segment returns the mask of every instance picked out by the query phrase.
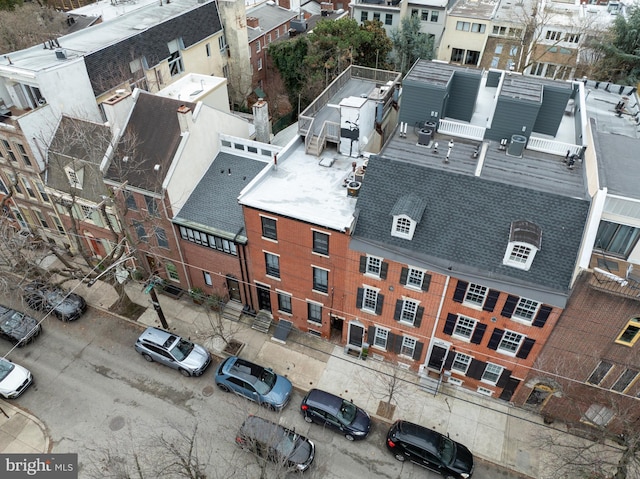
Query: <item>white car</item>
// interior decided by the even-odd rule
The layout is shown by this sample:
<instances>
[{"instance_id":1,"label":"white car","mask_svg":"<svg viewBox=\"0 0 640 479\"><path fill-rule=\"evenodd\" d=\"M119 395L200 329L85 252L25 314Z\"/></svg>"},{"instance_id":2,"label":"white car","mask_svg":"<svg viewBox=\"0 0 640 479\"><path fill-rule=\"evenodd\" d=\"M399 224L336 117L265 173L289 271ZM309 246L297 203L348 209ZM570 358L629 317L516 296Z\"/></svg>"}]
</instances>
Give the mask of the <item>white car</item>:
<instances>
[{"instance_id":1,"label":"white car","mask_svg":"<svg viewBox=\"0 0 640 479\"><path fill-rule=\"evenodd\" d=\"M4 358L0 358L0 395L6 399L13 399L18 397L33 383L33 377L29 370Z\"/></svg>"}]
</instances>

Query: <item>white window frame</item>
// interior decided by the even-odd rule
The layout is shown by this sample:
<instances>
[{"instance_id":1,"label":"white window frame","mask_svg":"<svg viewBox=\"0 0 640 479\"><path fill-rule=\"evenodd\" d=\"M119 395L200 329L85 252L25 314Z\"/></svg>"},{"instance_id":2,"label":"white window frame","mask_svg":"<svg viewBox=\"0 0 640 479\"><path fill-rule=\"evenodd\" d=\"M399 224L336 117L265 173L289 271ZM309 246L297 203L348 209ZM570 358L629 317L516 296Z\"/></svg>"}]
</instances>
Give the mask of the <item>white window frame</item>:
<instances>
[{"instance_id":1,"label":"white window frame","mask_svg":"<svg viewBox=\"0 0 640 479\"><path fill-rule=\"evenodd\" d=\"M413 359L417 345L418 342L417 339L407 336L402 336L402 342L400 350L400 355L404 357ZM411 353L407 354L408 351L411 351Z\"/></svg>"},{"instance_id":2,"label":"white window frame","mask_svg":"<svg viewBox=\"0 0 640 479\"><path fill-rule=\"evenodd\" d=\"M500 366L500 365L488 362L486 365L481 378L481 382L493 385L496 385L498 381L504 370L504 367ZM492 377L495 376L495 381L494 379L485 377L486 373Z\"/></svg>"},{"instance_id":3,"label":"white window frame","mask_svg":"<svg viewBox=\"0 0 640 479\"><path fill-rule=\"evenodd\" d=\"M379 278L381 273L382 268L383 258L367 255L366 263L365 274Z\"/></svg>"},{"instance_id":4,"label":"white window frame","mask_svg":"<svg viewBox=\"0 0 640 479\"><path fill-rule=\"evenodd\" d=\"M399 322L405 324L413 326L415 322L417 311L420 303L421 302L410 298L403 297L403 302Z\"/></svg>"},{"instance_id":5,"label":"white window frame","mask_svg":"<svg viewBox=\"0 0 640 479\"><path fill-rule=\"evenodd\" d=\"M476 319L461 315L458 315L452 334L452 336L456 338L466 342L470 342L478 322ZM465 331L470 330L468 336L460 332Z\"/></svg>"},{"instance_id":6,"label":"white window frame","mask_svg":"<svg viewBox=\"0 0 640 479\"><path fill-rule=\"evenodd\" d=\"M417 290L421 290L426 272L426 270L421 269L410 266L408 268L407 277L405 287Z\"/></svg>"},{"instance_id":7,"label":"white window frame","mask_svg":"<svg viewBox=\"0 0 640 479\"><path fill-rule=\"evenodd\" d=\"M80 168L79 170L76 170L70 166L66 166L64 169L66 175L69 182L70 186L77 189L82 190L83 186L84 168Z\"/></svg>"},{"instance_id":8,"label":"white window frame","mask_svg":"<svg viewBox=\"0 0 640 479\"><path fill-rule=\"evenodd\" d=\"M515 356L519 350L526 336L520 333L513 331L505 330L499 342L497 347L497 351L503 354L511 356ZM514 350L509 349L503 347L507 344L514 345L516 346ZM519 336L519 340L517 341L512 337Z\"/></svg>"},{"instance_id":9,"label":"white window frame","mask_svg":"<svg viewBox=\"0 0 640 479\"><path fill-rule=\"evenodd\" d=\"M473 358L469 355L460 352L456 352L456 356L455 356L451 366L451 371L459 374L466 375L467 372ZM464 369L460 369L453 367L457 364L464 365Z\"/></svg>"},{"instance_id":10,"label":"white window frame","mask_svg":"<svg viewBox=\"0 0 640 479\"><path fill-rule=\"evenodd\" d=\"M371 340L372 342L371 346L386 351L387 347L389 334L390 330L388 329L377 326L375 326L375 331L374 338ZM379 341L385 344L383 345L378 344L378 340Z\"/></svg>"},{"instance_id":11,"label":"white window frame","mask_svg":"<svg viewBox=\"0 0 640 479\"><path fill-rule=\"evenodd\" d=\"M489 288L479 284L475 283L469 283L467 287L463 301L463 305L469 306L473 308L482 308L486 300L488 294ZM474 298L481 298L483 299L480 301L478 301Z\"/></svg>"},{"instance_id":12,"label":"white window frame","mask_svg":"<svg viewBox=\"0 0 640 479\"><path fill-rule=\"evenodd\" d=\"M402 214L403 215L394 215L392 225L391 236L411 240L415 232L416 222L410 218L406 215Z\"/></svg>"},{"instance_id":13,"label":"white window frame","mask_svg":"<svg viewBox=\"0 0 640 479\"><path fill-rule=\"evenodd\" d=\"M263 66L262 65L262 58L258 58L257 61L257 69L258 71L262 70Z\"/></svg>"},{"instance_id":14,"label":"white window frame","mask_svg":"<svg viewBox=\"0 0 640 479\"><path fill-rule=\"evenodd\" d=\"M592 404L584 414L581 420L583 422L599 426L607 426L615 416L615 412L602 405L598 404Z\"/></svg>"},{"instance_id":15,"label":"white window frame","mask_svg":"<svg viewBox=\"0 0 640 479\"><path fill-rule=\"evenodd\" d=\"M536 301L530 300L526 298L520 297L518 302L515 307L511 319L527 324L531 324L535 318L536 315L540 309L541 303Z\"/></svg>"},{"instance_id":16,"label":"white window frame","mask_svg":"<svg viewBox=\"0 0 640 479\"><path fill-rule=\"evenodd\" d=\"M203 277L206 285L211 286L213 285L212 278L210 273L206 271L203 271Z\"/></svg>"},{"instance_id":17,"label":"white window frame","mask_svg":"<svg viewBox=\"0 0 640 479\"><path fill-rule=\"evenodd\" d=\"M532 264L538 250L535 246L524 242L509 242L503 259L503 264L509 266L527 271L529 270Z\"/></svg>"},{"instance_id":18,"label":"white window frame","mask_svg":"<svg viewBox=\"0 0 640 479\"><path fill-rule=\"evenodd\" d=\"M361 310L368 312L372 314L376 314L377 303L380 289L374 288L365 285L363 288L363 292L362 305ZM372 304L372 307L368 306Z\"/></svg>"}]
</instances>

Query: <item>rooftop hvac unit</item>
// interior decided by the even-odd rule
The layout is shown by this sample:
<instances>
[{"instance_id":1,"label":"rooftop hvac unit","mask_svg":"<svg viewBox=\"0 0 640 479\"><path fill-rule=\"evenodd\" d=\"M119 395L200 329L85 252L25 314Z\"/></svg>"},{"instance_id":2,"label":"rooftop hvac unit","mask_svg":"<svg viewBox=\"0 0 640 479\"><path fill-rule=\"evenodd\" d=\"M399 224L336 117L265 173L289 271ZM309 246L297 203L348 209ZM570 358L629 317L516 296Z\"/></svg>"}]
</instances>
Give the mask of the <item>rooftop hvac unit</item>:
<instances>
[{"instance_id":1,"label":"rooftop hvac unit","mask_svg":"<svg viewBox=\"0 0 640 479\"><path fill-rule=\"evenodd\" d=\"M429 128L423 128L419 130L418 135L418 144L426 146L429 145L433 138L433 129Z\"/></svg>"}]
</instances>

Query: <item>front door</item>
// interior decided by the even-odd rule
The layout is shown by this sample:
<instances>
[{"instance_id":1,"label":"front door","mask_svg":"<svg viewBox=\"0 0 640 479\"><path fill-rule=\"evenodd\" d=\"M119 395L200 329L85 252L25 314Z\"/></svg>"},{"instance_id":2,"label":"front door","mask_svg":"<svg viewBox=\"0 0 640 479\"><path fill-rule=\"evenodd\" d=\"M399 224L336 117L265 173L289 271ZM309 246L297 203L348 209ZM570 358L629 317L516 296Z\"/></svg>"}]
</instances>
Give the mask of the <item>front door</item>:
<instances>
[{"instance_id":1,"label":"front door","mask_svg":"<svg viewBox=\"0 0 640 479\"><path fill-rule=\"evenodd\" d=\"M228 276L226 278L226 282L230 300L233 301L241 302L241 298L240 293L239 284L238 280L232 277Z\"/></svg>"},{"instance_id":2,"label":"front door","mask_svg":"<svg viewBox=\"0 0 640 479\"><path fill-rule=\"evenodd\" d=\"M362 347L364 334L364 326L358 323L350 322L349 325L348 340L348 344L359 348Z\"/></svg>"},{"instance_id":3,"label":"front door","mask_svg":"<svg viewBox=\"0 0 640 479\"><path fill-rule=\"evenodd\" d=\"M438 373L442 371L443 365L449 349L449 344L443 343L437 342L439 343L434 343L430 352L428 361L427 366L429 369L437 371Z\"/></svg>"},{"instance_id":4,"label":"front door","mask_svg":"<svg viewBox=\"0 0 640 479\"><path fill-rule=\"evenodd\" d=\"M265 310L271 312L271 307L270 290L263 286L257 284L258 307L259 310Z\"/></svg>"}]
</instances>

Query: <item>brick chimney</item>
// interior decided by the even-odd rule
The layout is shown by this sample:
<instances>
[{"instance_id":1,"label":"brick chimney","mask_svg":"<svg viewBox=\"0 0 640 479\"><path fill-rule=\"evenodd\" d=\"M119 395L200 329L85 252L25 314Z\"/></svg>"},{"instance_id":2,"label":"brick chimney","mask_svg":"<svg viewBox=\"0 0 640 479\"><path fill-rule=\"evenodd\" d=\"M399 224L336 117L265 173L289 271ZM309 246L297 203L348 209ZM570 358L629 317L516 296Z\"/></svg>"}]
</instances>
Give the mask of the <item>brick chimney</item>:
<instances>
[{"instance_id":1,"label":"brick chimney","mask_svg":"<svg viewBox=\"0 0 640 479\"><path fill-rule=\"evenodd\" d=\"M255 17L247 17L246 22L247 22L247 26L253 28L258 28L259 26L259 19Z\"/></svg>"}]
</instances>

